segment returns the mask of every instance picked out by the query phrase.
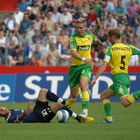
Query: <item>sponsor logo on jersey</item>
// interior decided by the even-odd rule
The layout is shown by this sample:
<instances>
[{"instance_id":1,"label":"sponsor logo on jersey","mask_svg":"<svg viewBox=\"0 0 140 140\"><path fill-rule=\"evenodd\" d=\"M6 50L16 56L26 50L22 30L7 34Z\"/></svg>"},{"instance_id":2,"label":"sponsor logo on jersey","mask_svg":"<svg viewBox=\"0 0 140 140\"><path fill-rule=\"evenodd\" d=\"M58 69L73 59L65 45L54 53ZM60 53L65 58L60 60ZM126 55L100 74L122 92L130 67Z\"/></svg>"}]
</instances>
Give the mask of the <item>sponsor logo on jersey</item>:
<instances>
[{"instance_id":1,"label":"sponsor logo on jersey","mask_svg":"<svg viewBox=\"0 0 140 140\"><path fill-rule=\"evenodd\" d=\"M78 45L77 50L81 50L86 51L90 49L90 46L79 46Z\"/></svg>"}]
</instances>

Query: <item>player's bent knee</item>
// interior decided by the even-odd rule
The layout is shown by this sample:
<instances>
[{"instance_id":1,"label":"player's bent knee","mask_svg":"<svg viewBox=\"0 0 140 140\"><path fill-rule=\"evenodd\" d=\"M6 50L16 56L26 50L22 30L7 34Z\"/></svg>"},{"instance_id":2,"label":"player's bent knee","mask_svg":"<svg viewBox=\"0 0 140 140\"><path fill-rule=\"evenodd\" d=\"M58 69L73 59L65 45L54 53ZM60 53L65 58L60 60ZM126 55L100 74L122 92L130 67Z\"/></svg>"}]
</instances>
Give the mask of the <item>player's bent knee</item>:
<instances>
[{"instance_id":1,"label":"player's bent knee","mask_svg":"<svg viewBox=\"0 0 140 140\"><path fill-rule=\"evenodd\" d=\"M105 96L101 94L100 93L100 97L101 101L105 100L106 99L108 98L105 98Z\"/></svg>"},{"instance_id":2,"label":"player's bent knee","mask_svg":"<svg viewBox=\"0 0 140 140\"><path fill-rule=\"evenodd\" d=\"M129 107L132 103L126 98L122 98L121 101L121 103L125 108Z\"/></svg>"},{"instance_id":3,"label":"player's bent knee","mask_svg":"<svg viewBox=\"0 0 140 140\"><path fill-rule=\"evenodd\" d=\"M47 88L42 88L40 91L40 93L45 94L47 94L48 90Z\"/></svg>"},{"instance_id":4,"label":"player's bent knee","mask_svg":"<svg viewBox=\"0 0 140 140\"><path fill-rule=\"evenodd\" d=\"M61 103L55 103L51 105L51 110L55 113L62 108L63 108L64 105Z\"/></svg>"}]
</instances>

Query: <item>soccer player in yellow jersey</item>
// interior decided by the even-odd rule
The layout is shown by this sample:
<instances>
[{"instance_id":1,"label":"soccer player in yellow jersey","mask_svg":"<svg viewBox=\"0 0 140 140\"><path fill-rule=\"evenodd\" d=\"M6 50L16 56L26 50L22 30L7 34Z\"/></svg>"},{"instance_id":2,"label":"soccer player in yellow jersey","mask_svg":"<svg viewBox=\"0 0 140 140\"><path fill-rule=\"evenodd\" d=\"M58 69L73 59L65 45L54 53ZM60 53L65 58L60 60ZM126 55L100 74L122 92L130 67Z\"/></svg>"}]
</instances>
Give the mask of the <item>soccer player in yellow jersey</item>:
<instances>
[{"instance_id":1,"label":"soccer player in yellow jersey","mask_svg":"<svg viewBox=\"0 0 140 140\"><path fill-rule=\"evenodd\" d=\"M100 40L96 38L93 34L86 32L86 26L85 21L83 18L79 18L76 23L76 30L75 34L71 37L70 38L70 48L72 57L71 62L69 74L69 83L70 87L71 97L67 102L67 105L70 106L75 102L78 95L79 89L80 86L82 97L82 111L81 115L87 117L88 115L88 110L89 100L90 98L88 89L89 83L92 73L92 68L94 64L94 63L91 57L92 44L95 42L100 46L102 47L103 45Z\"/></svg>"},{"instance_id":2,"label":"soccer player in yellow jersey","mask_svg":"<svg viewBox=\"0 0 140 140\"><path fill-rule=\"evenodd\" d=\"M104 120L105 123L111 123L113 122L112 115L112 109L109 97L117 95L120 99L121 104L125 107L127 107L133 103L139 98L140 98L140 90L130 94L128 89L130 86L130 79L128 73L128 67L131 55L140 55L140 50L131 45L128 45L120 42L120 34L118 30L117 29L113 29L108 32L108 38L112 44L112 45L108 47L105 58L97 73L96 74L95 78L91 81L92 86L93 85L95 84L97 79L103 72L108 64L108 62L110 66L112 71L112 76L113 84L107 89L101 93L101 99L104 105L105 114L106 116Z\"/></svg>"}]
</instances>

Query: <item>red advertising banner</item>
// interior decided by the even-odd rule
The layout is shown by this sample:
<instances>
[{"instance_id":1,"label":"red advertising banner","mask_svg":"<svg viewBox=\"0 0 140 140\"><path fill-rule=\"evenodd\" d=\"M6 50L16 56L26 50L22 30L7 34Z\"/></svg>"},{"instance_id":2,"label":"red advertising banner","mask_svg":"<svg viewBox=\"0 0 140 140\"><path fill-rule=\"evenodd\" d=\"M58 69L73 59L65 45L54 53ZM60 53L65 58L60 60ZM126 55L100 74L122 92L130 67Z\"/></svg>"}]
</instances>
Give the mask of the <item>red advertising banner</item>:
<instances>
[{"instance_id":1,"label":"red advertising banner","mask_svg":"<svg viewBox=\"0 0 140 140\"><path fill-rule=\"evenodd\" d=\"M29 73L27 74L34 73L68 73L69 69L69 67L67 66L47 66L49 67L45 66L47 67L31 66L11 66L13 67L5 66L0 66L0 74L22 74ZM130 66L129 68L129 72L132 73L140 73L140 66ZM109 66L108 66L105 71L105 73L111 73L111 70ZM93 68L93 73L96 73L99 68L99 66L98 68L97 66Z\"/></svg>"},{"instance_id":2,"label":"red advertising banner","mask_svg":"<svg viewBox=\"0 0 140 140\"><path fill-rule=\"evenodd\" d=\"M0 0L0 11L14 11L15 10L17 5L19 1L20 0Z\"/></svg>"}]
</instances>

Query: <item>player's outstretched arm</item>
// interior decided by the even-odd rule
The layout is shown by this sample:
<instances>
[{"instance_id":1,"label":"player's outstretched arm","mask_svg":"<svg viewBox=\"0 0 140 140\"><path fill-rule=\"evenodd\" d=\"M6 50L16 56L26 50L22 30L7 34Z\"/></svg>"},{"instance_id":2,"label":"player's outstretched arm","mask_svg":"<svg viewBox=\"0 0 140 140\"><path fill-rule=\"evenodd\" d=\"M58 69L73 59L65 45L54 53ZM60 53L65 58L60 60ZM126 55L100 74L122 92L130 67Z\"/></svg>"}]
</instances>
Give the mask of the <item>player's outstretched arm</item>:
<instances>
[{"instance_id":1,"label":"player's outstretched arm","mask_svg":"<svg viewBox=\"0 0 140 140\"><path fill-rule=\"evenodd\" d=\"M15 121L14 122L14 123L18 123L22 122L22 121L26 115L30 113L32 111L30 110L26 110L18 116L17 117Z\"/></svg>"},{"instance_id":2,"label":"player's outstretched arm","mask_svg":"<svg viewBox=\"0 0 140 140\"><path fill-rule=\"evenodd\" d=\"M96 81L101 74L103 73L106 68L108 64L109 63L104 61L100 67L95 77L91 82L92 87L94 84L95 86Z\"/></svg>"}]
</instances>

